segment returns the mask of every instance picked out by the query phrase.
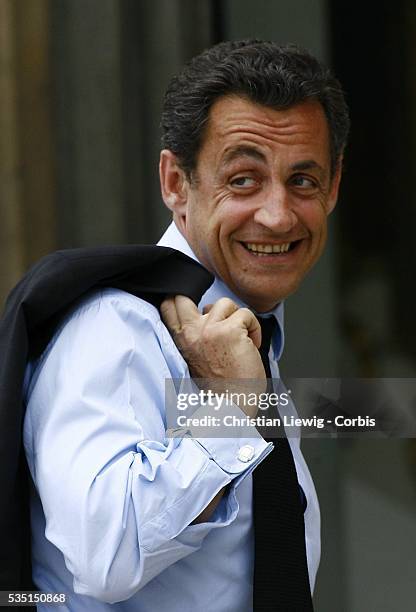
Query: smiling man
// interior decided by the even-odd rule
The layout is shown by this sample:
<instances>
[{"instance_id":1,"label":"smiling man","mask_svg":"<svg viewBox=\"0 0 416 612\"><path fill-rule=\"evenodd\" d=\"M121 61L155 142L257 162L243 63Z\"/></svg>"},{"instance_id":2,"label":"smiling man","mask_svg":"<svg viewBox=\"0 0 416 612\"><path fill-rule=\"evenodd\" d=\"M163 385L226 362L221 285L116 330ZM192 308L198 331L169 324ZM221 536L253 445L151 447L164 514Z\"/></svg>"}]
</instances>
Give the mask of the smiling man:
<instances>
[{"instance_id":1,"label":"smiling man","mask_svg":"<svg viewBox=\"0 0 416 612\"><path fill-rule=\"evenodd\" d=\"M331 173L330 139L328 123L321 104L314 99L302 101L283 111L263 106L243 94L224 95L212 105L193 176L188 178L182 169L180 157L168 149L161 152L162 185L165 202L173 212L175 224L192 248L198 259L248 305L260 312L268 311L293 292L321 254L326 238L326 220L336 203L341 171L340 160Z\"/></svg>"},{"instance_id":2,"label":"smiling man","mask_svg":"<svg viewBox=\"0 0 416 612\"><path fill-rule=\"evenodd\" d=\"M278 378L278 361L283 349L283 300L294 292L324 250L328 215L335 206L341 174L342 157L348 130L348 113L339 83L314 57L295 48L253 40L219 44L193 59L171 83L166 95L162 119L164 149L159 160L163 200L174 216L159 245L172 247L199 261L216 278L198 306L184 296L175 296L162 303L163 322L154 306L119 289L93 291L70 311L42 358L33 365L25 424L25 448L35 487L32 502L34 580L40 589L69 594L68 610L249 612L265 610L312 611L312 596L320 554L320 515L315 490L297 439L287 439L281 431L273 446L253 426L228 438L200 438L190 429L172 438L167 431L164 378L215 380L215 390L226 388L228 379L256 379L266 386L266 378ZM235 416L251 414L247 407L232 406ZM203 415L207 407L199 406L195 413ZM265 564L265 552L270 553L271 563Z\"/></svg>"}]
</instances>

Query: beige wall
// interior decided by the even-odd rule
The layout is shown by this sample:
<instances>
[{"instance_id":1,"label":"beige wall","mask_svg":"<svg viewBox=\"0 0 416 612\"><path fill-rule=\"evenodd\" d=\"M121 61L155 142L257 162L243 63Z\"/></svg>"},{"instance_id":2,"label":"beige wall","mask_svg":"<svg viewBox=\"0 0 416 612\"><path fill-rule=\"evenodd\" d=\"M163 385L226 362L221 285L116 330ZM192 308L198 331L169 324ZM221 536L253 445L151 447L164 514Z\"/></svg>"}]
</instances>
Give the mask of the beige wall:
<instances>
[{"instance_id":1,"label":"beige wall","mask_svg":"<svg viewBox=\"0 0 416 612\"><path fill-rule=\"evenodd\" d=\"M206 0L91 0L0 0L0 304L24 271L44 254L58 248L129 242L151 242L157 239L168 223L169 216L161 201L158 184L159 124L162 95L169 79L185 60L211 44L211 7Z\"/></svg>"},{"instance_id":2,"label":"beige wall","mask_svg":"<svg viewBox=\"0 0 416 612\"><path fill-rule=\"evenodd\" d=\"M2 301L8 291L28 265L55 247L54 187L51 124L51 89L48 44L48 0L38 0L34 2L24 2L20 0L1 0L0 5L0 220L0 300Z\"/></svg>"}]
</instances>

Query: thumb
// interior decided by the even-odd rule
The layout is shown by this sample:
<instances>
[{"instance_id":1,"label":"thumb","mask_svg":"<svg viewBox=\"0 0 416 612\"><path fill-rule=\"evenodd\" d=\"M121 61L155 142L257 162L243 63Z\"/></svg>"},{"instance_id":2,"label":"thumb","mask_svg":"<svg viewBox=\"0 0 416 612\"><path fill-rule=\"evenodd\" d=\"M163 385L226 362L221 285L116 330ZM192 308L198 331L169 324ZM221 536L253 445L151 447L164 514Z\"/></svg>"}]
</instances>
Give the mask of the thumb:
<instances>
[{"instance_id":1,"label":"thumb","mask_svg":"<svg viewBox=\"0 0 416 612\"><path fill-rule=\"evenodd\" d=\"M167 297L161 304L160 309L162 319L171 332L172 331L178 333L186 323L191 323L201 316L196 305L190 298L180 295Z\"/></svg>"}]
</instances>

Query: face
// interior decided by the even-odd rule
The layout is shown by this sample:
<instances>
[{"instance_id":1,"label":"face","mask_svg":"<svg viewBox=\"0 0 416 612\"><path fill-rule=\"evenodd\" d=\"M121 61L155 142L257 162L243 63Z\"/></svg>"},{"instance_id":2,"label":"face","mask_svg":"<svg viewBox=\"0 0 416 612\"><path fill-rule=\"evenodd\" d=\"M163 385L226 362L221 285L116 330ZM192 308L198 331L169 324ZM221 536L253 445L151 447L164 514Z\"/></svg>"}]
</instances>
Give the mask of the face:
<instances>
[{"instance_id":1,"label":"face","mask_svg":"<svg viewBox=\"0 0 416 612\"><path fill-rule=\"evenodd\" d=\"M273 110L240 97L222 97L212 106L203 142L197 160L197 167L192 181L188 181L170 150L162 152L161 163L162 192L166 203L173 211L175 222L204 266L223 280L226 285L247 304L259 312L266 312L297 289L301 281L322 253L327 233L327 216L336 203L340 171L331 179L329 137L327 121L319 103L310 101L282 111Z\"/></svg>"}]
</instances>

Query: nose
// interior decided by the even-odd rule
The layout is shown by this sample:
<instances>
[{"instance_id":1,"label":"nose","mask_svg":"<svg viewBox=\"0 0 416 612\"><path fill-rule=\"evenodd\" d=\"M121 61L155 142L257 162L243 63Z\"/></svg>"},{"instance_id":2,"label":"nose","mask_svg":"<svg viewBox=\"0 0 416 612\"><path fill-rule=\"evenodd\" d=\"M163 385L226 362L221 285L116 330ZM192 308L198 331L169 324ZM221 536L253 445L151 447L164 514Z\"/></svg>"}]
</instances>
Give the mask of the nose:
<instances>
[{"instance_id":1,"label":"nose","mask_svg":"<svg viewBox=\"0 0 416 612\"><path fill-rule=\"evenodd\" d=\"M288 233L294 228L297 223L297 217L292 207L289 195L283 186L274 186L257 209L254 215L254 220L258 223L277 233Z\"/></svg>"}]
</instances>

